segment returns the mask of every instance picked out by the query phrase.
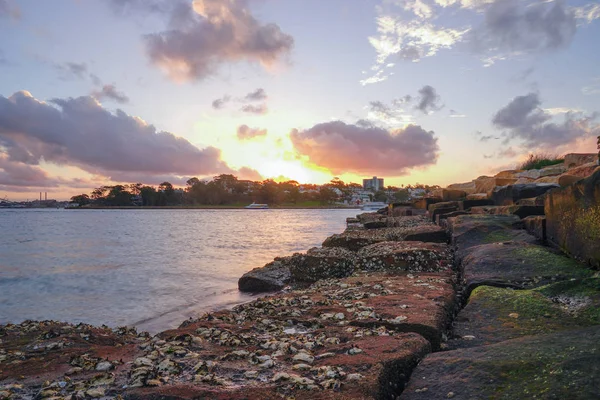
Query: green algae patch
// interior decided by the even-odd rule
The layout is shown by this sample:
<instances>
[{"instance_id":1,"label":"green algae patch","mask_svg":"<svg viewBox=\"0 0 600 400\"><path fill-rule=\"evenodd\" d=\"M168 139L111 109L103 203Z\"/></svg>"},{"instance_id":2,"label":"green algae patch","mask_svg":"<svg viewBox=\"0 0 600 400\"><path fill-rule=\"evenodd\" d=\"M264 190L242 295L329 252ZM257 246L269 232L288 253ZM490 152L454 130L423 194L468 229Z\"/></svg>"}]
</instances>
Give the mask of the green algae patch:
<instances>
[{"instance_id":1,"label":"green algae patch","mask_svg":"<svg viewBox=\"0 0 600 400\"><path fill-rule=\"evenodd\" d=\"M568 275L570 279L582 278L591 276L594 273L586 266L579 262L562 254L557 253L544 246L523 246L514 249L511 254L514 257L521 263L528 263L539 268L540 275Z\"/></svg>"},{"instance_id":2,"label":"green algae patch","mask_svg":"<svg viewBox=\"0 0 600 400\"><path fill-rule=\"evenodd\" d=\"M511 331L509 337L515 337L553 332L568 329L579 328L588 324L572 316L549 298L534 290L514 290L483 286L478 288L472 293L470 301L480 307L492 309L498 321L498 329Z\"/></svg>"},{"instance_id":3,"label":"green algae patch","mask_svg":"<svg viewBox=\"0 0 600 400\"><path fill-rule=\"evenodd\" d=\"M511 287L521 289L530 289L565 280L591 277L594 272L585 265L553 251L546 247L521 241L509 241L475 246L464 251L462 260L463 276L468 294L477 287L485 285L490 286Z\"/></svg>"},{"instance_id":4,"label":"green algae patch","mask_svg":"<svg viewBox=\"0 0 600 400\"><path fill-rule=\"evenodd\" d=\"M538 293L542 294L557 304L563 309L575 317L582 323L586 323L600 325L600 277L596 276L591 278L561 282L536 289Z\"/></svg>"},{"instance_id":5,"label":"green algae patch","mask_svg":"<svg viewBox=\"0 0 600 400\"><path fill-rule=\"evenodd\" d=\"M413 373L409 384L401 396L402 400L449 398L448 393L453 393L452 398L469 399L571 399L578 400L597 399L600 392L600 326L579 329L541 335L530 336L509 340L496 344L436 353L427 356Z\"/></svg>"}]
</instances>

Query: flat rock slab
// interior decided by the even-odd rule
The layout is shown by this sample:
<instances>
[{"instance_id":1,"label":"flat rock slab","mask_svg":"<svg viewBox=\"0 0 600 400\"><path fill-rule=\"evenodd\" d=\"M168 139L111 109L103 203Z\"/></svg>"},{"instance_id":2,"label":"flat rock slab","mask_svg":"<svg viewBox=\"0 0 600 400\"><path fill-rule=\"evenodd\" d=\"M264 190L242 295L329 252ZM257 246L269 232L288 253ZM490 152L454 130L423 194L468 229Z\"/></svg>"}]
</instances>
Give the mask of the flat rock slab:
<instances>
[{"instance_id":1,"label":"flat rock slab","mask_svg":"<svg viewBox=\"0 0 600 400\"><path fill-rule=\"evenodd\" d=\"M269 263L262 267L254 269L244 274L238 281L238 287L240 291L253 293L264 292L271 292L281 290L290 283L291 277L290 267L291 261L291 257L276 258L273 262Z\"/></svg>"},{"instance_id":2,"label":"flat rock slab","mask_svg":"<svg viewBox=\"0 0 600 400\"><path fill-rule=\"evenodd\" d=\"M354 270L355 253L343 247L324 247L322 248L312 248L305 254L294 254L290 259L290 268L291 280L294 282L314 282L321 279L342 278L351 275Z\"/></svg>"},{"instance_id":3,"label":"flat rock slab","mask_svg":"<svg viewBox=\"0 0 600 400\"><path fill-rule=\"evenodd\" d=\"M457 308L455 297L455 277L451 270L440 273L426 273L418 274L402 273L391 275L383 273L365 273L339 280L322 280L305 289L263 298L247 304L237 306L231 311L225 311L212 314L213 318L217 318L232 324L247 325L249 330L272 325L273 333L282 334L290 323L306 326L354 326L375 328L382 327L400 332L416 332L427 338L435 349L440 347L441 341Z\"/></svg>"},{"instance_id":4,"label":"flat rock slab","mask_svg":"<svg viewBox=\"0 0 600 400\"><path fill-rule=\"evenodd\" d=\"M503 242L501 243L493 243L469 248L462 259L463 277L466 292L470 293L475 288L482 285L521 288L532 288L563 280L589 277L593 272L581 264L546 247L525 242Z\"/></svg>"},{"instance_id":5,"label":"flat rock slab","mask_svg":"<svg viewBox=\"0 0 600 400\"><path fill-rule=\"evenodd\" d=\"M431 272L446 271L452 267L452 255L448 246L440 243L429 243L421 242L406 241L402 242L383 242L364 247L357 252L356 263L356 269L361 271L410 272Z\"/></svg>"},{"instance_id":6,"label":"flat rock slab","mask_svg":"<svg viewBox=\"0 0 600 400\"><path fill-rule=\"evenodd\" d=\"M455 257L457 262L461 262L469 248L480 245L501 242L506 242L510 241L530 243L537 243L537 239L524 230L520 229L513 229L513 226L520 223L520 219L514 215L464 215L447 219L447 228L451 234L451 242L455 250Z\"/></svg>"},{"instance_id":7,"label":"flat rock slab","mask_svg":"<svg viewBox=\"0 0 600 400\"><path fill-rule=\"evenodd\" d=\"M525 337L491 345L431 354L422 361L413 373L409 384L400 397L404 400L425 399L528 399L532 398L585 400L598 399L600 394L600 325L579 330Z\"/></svg>"},{"instance_id":8,"label":"flat rock slab","mask_svg":"<svg viewBox=\"0 0 600 400\"><path fill-rule=\"evenodd\" d=\"M368 230L347 230L341 234L335 234L326 239L321 246L326 247L342 247L352 251L357 251L366 246L387 241L418 241L442 243L446 243L448 238L446 232L442 229L430 223L423 225L419 225L408 227L397 227Z\"/></svg>"},{"instance_id":9,"label":"flat rock slab","mask_svg":"<svg viewBox=\"0 0 600 400\"><path fill-rule=\"evenodd\" d=\"M467 305L459 314L454 322L454 339L447 342L448 348L460 348L486 345L520 337L576 329L600 324L600 278L590 278L562 282L531 290L515 290L484 286L480 286L472 292Z\"/></svg>"},{"instance_id":10,"label":"flat rock slab","mask_svg":"<svg viewBox=\"0 0 600 400\"><path fill-rule=\"evenodd\" d=\"M171 362L179 366L179 371L167 375L170 381L157 387L144 387L127 389L126 398L164 398L175 393L178 399L214 398L219 399L272 399L281 398L312 399L393 398L401 392L412 368L429 352L429 344L417 334L390 334L367 330L348 332L334 329L326 333L322 330L300 335L291 334L276 341L269 341L265 338L264 346L258 346L247 354L238 348L223 346L206 341L201 345L187 344L175 338L168 338L164 344L150 348L148 356L155 352L161 353L166 346L188 349L190 356L179 359L167 354L157 357L158 365ZM311 350L301 348L305 343L322 342ZM199 333L203 336L203 328L198 328Z\"/></svg>"}]
</instances>

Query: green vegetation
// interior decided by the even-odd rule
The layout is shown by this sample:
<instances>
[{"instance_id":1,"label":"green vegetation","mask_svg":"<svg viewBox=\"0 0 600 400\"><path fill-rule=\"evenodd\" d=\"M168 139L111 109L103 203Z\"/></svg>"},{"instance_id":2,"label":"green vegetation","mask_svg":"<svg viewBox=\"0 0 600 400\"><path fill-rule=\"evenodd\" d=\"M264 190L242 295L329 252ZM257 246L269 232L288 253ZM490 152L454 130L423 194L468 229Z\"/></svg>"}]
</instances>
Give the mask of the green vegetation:
<instances>
[{"instance_id":1,"label":"green vegetation","mask_svg":"<svg viewBox=\"0 0 600 400\"><path fill-rule=\"evenodd\" d=\"M202 208L241 208L253 202L269 204L270 207L301 208L328 207L337 202L348 201L352 198L353 190L362 189L360 185L351 183L346 184L338 178L334 178L330 183L320 186L308 184L302 185L295 181L276 182L270 179L262 181L239 180L236 176L229 174L222 174L209 181L204 181L194 177L188 180L185 188L177 189L169 182L163 182L157 187L145 185L140 183L109 186L102 186L92 191L90 195L84 194L73 196L70 201L81 206L94 207L141 207Z\"/></svg>"},{"instance_id":2,"label":"green vegetation","mask_svg":"<svg viewBox=\"0 0 600 400\"><path fill-rule=\"evenodd\" d=\"M541 169L548 166L555 165L559 164L564 162L564 158L561 158L555 155L552 155L540 153L541 154L530 154L527 160L522 163L517 169L524 170Z\"/></svg>"}]
</instances>

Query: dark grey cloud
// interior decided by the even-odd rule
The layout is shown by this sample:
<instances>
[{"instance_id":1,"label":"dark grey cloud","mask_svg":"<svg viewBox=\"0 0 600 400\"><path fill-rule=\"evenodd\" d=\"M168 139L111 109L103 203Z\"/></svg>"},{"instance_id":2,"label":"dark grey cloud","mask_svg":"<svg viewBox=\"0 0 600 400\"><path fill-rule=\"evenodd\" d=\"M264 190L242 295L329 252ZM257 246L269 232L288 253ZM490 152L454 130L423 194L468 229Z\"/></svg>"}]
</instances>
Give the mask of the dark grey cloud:
<instances>
[{"instance_id":1,"label":"dark grey cloud","mask_svg":"<svg viewBox=\"0 0 600 400\"><path fill-rule=\"evenodd\" d=\"M433 165L437 162L439 147L433 131L427 131L417 125L408 125L405 129L388 130L373 126L355 125L349 124L339 121L334 121L316 125L309 129L301 131L293 130L290 134L291 140L297 152L307 157L312 163L330 170L335 174L352 172L362 174L386 174L390 176L406 175L411 168Z\"/></svg>"},{"instance_id":2,"label":"dark grey cloud","mask_svg":"<svg viewBox=\"0 0 600 400\"><path fill-rule=\"evenodd\" d=\"M267 129L251 128L247 125L243 124L237 128L237 138L240 140L249 140L257 137L266 136L267 134Z\"/></svg>"},{"instance_id":3,"label":"dark grey cloud","mask_svg":"<svg viewBox=\"0 0 600 400\"><path fill-rule=\"evenodd\" d=\"M417 47L408 45L410 46L406 46L402 47L398 54L398 56L401 60L408 61L416 61L421 59L422 57L421 53Z\"/></svg>"},{"instance_id":4,"label":"dark grey cloud","mask_svg":"<svg viewBox=\"0 0 600 400\"><path fill-rule=\"evenodd\" d=\"M7 154L0 152L0 189L10 191L23 191L27 188L51 188L61 186L68 186L77 188L94 186L90 180L81 178L67 179L56 177L52 177L39 166L11 160Z\"/></svg>"},{"instance_id":5,"label":"dark grey cloud","mask_svg":"<svg viewBox=\"0 0 600 400\"><path fill-rule=\"evenodd\" d=\"M564 121L560 123L552 122L552 115L540 108L541 101L537 92L514 98L508 105L501 109L493 116L492 123L498 128L505 131L506 140L502 143L506 144L513 139L520 139L526 148L545 148L549 149L571 143L590 135L594 136L600 134L600 126L596 121L599 115L595 113L588 115L581 113L568 112L564 116Z\"/></svg>"},{"instance_id":6,"label":"dark grey cloud","mask_svg":"<svg viewBox=\"0 0 600 400\"><path fill-rule=\"evenodd\" d=\"M115 85L109 84L107 85L103 85L101 89L96 91L92 92L92 94L96 99L101 100L106 99L113 100L120 104L124 104L129 102L129 99L126 94L117 90Z\"/></svg>"},{"instance_id":7,"label":"dark grey cloud","mask_svg":"<svg viewBox=\"0 0 600 400\"><path fill-rule=\"evenodd\" d=\"M193 176L197 174L231 172L230 168L220 159L220 150L213 147L199 149L183 138L166 131L159 131L139 118L127 114L121 110L112 113L102 107L93 97L87 96L77 98L55 99L45 102L36 99L27 92L18 92L7 98L0 95L0 147L11 161L35 165L43 159L51 163L77 166L91 173L109 176L114 173L140 173L154 175L172 174Z\"/></svg>"},{"instance_id":8,"label":"dark grey cloud","mask_svg":"<svg viewBox=\"0 0 600 400\"><path fill-rule=\"evenodd\" d=\"M247 113L259 115L263 115L268 113L268 108L266 104L262 103L263 104L255 105L249 104L242 107L241 107L240 111Z\"/></svg>"},{"instance_id":9,"label":"dark grey cloud","mask_svg":"<svg viewBox=\"0 0 600 400\"><path fill-rule=\"evenodd\" d=\"M159 13L161 14L170 12L178 1L170 0L107 0L113 11L118 14L125 15L137 14L141 12L150 13Z\"/></svg>"},{"instance_id":10,"label":"dark grey cloud","mask_svg":"<svg viewBox=\"0 0 600 400\"><path fill-rule=\"evenodd\" d=\"M484 18L482 25L471 31L469 38L474 49L479 52L486 52L491 51L505 53L532 52L553 50L568 46L571 42L577 29L575 17L562 1L531 4L517 0L496 0L485 9Z\"/></svg>"},{"instance_id":11,"label":"dark grey cloud","mask_svg":"<svg viewBox=\"0 0 600 400\"><path fill-rule=\"evenodd\" d=\"M61 79L65 80L76 79L86 79L88 75L88 69L86 63L67 62L62 64L55 64L55 67L58 71Z\"/></svg>"},{"instance_id":12,"label":"dark grey cloud","mask_svg":"<svg viewBox=\"0 0 600 400\"><path fill-rule=\"evenodd\" d=\"M147 53L152 63L165 70L171 78L178 81L199 80L215 73L222 64L244 62L255 62L267 67L270 66L290 52L294 43L292 36L282 32L278 25L272 23L262 24L252 15L245 0L201 0L192 4L179 2L170 14L170 29L160 32L146 35L144 39Z\"/></svg>"},{"instance_id":13,"label":"dark grey cloud","mask_svg":"<svg viewBox=\"0 0 600 400\"><path fill-rule=\"evenodd\" d=\"M267 95L263 88L259 88L254 91L247 94L244 98L244 100L249 101L259 101L267 99Z\"/></svg>"},{"instance_id":14,"label":"dark grey cloud","mask_svg":"<svg viewBox=\"0 0 600 400\"><path fill-rule=\"evenodd\" d=\"M443 106L439 104L441 100L435 89L429 85L425 85L418 91L419 95L417 99L418 103L415 105L415 109L417 109L426 114L427 114L431 111L436 111L440 110Z\"/></svg>"},{"instance_id":15,"label":"dark grey cloud","mask_svg":"<svg viewBox=\"0 0 600 400\"><path fill-rule=\"evenodd\" d=\"M224 96L218 99L215 99L212 103L212 107L215 109L221 109L231 100L231 96L227 95Z\"/></svg>"}]
</instances>

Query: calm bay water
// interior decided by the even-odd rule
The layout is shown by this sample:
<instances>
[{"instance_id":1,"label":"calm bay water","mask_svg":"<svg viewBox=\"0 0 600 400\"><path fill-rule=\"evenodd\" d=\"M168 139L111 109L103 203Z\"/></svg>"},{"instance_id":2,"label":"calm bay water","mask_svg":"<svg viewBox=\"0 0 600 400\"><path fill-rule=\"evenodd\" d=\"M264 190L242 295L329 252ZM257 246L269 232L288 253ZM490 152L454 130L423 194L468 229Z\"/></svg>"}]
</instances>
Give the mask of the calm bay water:
<instances>
[{"instance_id":1,"label":"calm bay water","mask_svg":"<svg viewBox=\"0 0 600 400\"><path fill-rule=\"evenodd\" d=\"M250 300L251 296L237 292L237 280L246 271L264 265L275 257L305 251L320 244L327 236L344 230L346 217L356 215L358 210L96 210L0 209L0 323L50 319L114 326L133 325L152 332L177 326L185 319L203 312Z\"/></svg>"}]
</instances>

